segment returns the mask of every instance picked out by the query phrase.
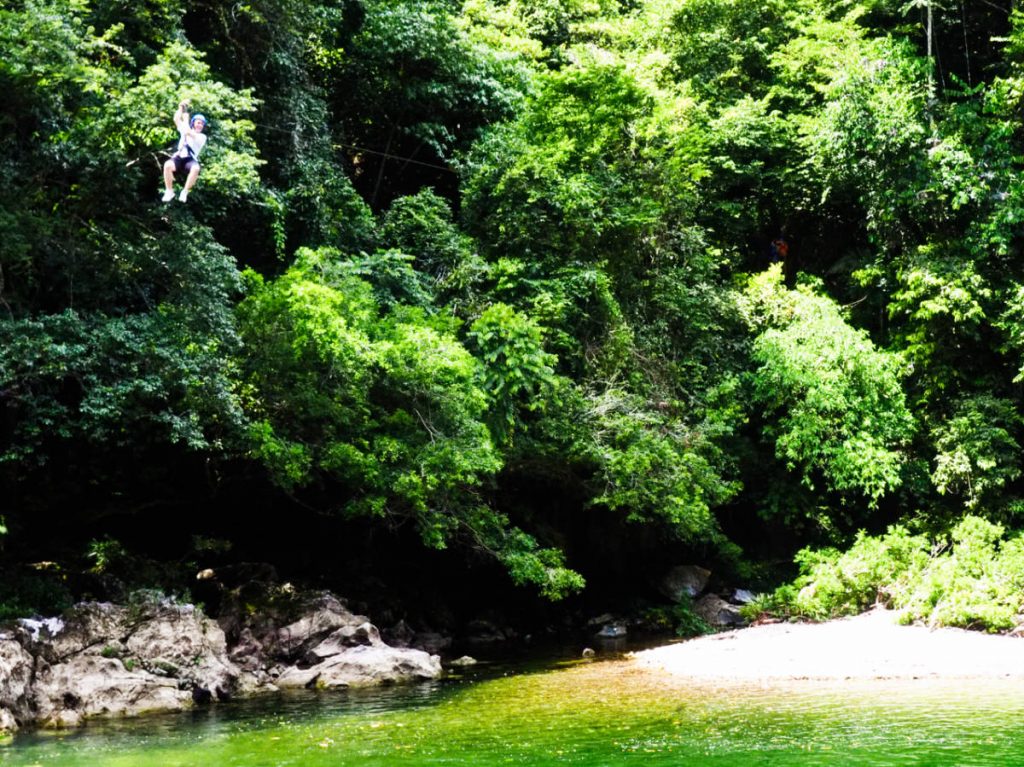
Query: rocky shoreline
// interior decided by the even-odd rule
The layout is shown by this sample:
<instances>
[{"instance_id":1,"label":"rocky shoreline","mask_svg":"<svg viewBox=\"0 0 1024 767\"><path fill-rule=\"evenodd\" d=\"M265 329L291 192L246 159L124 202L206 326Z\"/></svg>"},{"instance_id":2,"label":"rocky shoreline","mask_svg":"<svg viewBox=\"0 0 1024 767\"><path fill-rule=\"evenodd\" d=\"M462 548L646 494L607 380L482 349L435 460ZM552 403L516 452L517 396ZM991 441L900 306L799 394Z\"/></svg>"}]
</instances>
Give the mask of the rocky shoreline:
<instances>
[{"instance_id":1,"label":"rocky shoreline","mask_svg":"<svg viewBox=\"0 0 1024 767\"><path fill-rule=\"evenodd\" d=\"M279 581L272 566L245 562L236 566L198 571L190 592L198 605L176 601L159 592L125 590L116 582L99 591L110 601L84 600L57 617L24 619L0 626L0 736L24 727L69 728L95 717L133 716L149 712L174 711L289 688L333 688L387 684L434 679L444 674L439 653L451 649L452 636L408 625L401 611L382 609L384 637L367 616L354 613L345 601L329 591L300 590ZM690 564L673 567L656 586L669 606L692 605L693 614L716 630L743 625L738 606L751 595L735 588L705 594L711 571ZM668 629L639 613L606 613L562 625L561 634L580 633L605 652L623 652L629 634ZM460 627L462 640L471 647L486 648L532 640L503 623L500 614L483 612ZM580 644L584 657L595 651ZM559 633L548 626L546 637Z\"/></svg>"},{"instance_id":2,"label":"rocky shoreline","mask_svg":"<svg viewBox=\"0 0 1024 767\"><path fill-rule=\"evenodd\" d=\"M21 620L0 632L0 733L11 733L25 726L73 727L94 716L133 716L147 712L180 710L262 692L290 688L331 688L395 683L436 678L443 674L439 656L419 649L388 646L367 617L351 613L339 598L325 591L308 595L281 594L271 608L238 602L214 621L199 608L154 595L123 605L99 602L80 603L59 618Z\"/></svg>"}]
</instances>

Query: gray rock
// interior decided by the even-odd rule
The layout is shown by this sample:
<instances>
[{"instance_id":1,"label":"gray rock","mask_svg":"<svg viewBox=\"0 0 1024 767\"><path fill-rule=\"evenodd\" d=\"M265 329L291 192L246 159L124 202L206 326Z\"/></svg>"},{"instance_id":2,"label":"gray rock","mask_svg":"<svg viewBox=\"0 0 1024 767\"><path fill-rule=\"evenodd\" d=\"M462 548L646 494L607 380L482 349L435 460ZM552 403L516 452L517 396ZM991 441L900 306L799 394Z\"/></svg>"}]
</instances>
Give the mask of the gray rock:
<instances>
[{"instance_id":1,"label":"gray rock","mask_svg":"<svg viewBox=\"0 0 1024 767\"><path fill-rule=\"evenodd\" d=\"M2 639L0 643L0 732L13 732L18 728L18 719L23 722L32 718L32 706L31 683L34 663L32 657L18 642L11 639Z\"/></svg>"},{"instance_id":2,"label":"gray rock","mask_svg":"<svg viewBox=\"0 0 1024 767\"><path fill-rule=\"evenodd\" d=\"M17 720L11 712L4 708L0 708L0 737L11 734L17 731L19 727Z\"/></svg>"},{"instance_id":3,"label":"gray rock","mask_svg":"<svg viewBox=\"0 0 1024 767\"><path fill-rule=\"evenodd\" d=\"M439 658L418 650L395 648L380 645L354 647L328 658L323 662L305 669L294 667L288 668L276 679L275 684L281 688L329 688L372 685L430 679L440 676L442 672Z\"/></svg>"},{"instance_id":4,"label":"gray rock","mask_svg":"<svg viewBox=\"0 0 1024 767\"><path fill-rule=\"evenodd\" d=\"M476 659L467 655L465 655L450 661L449 665L455 667L467 667L475 665L479 662Z\"/></svg>"},{"instance_id":5,"label":"gray rock","mask_svg":"<svg viewBox=\"0 0 1024 767\"><path fill-rule=\"evenodd\" d=\"M68 612L63 629L46 642L47 632L40 632L38 640L25 635L25 649L35 654L35 675L31 683L31 718L53 727L74 726L89 717L107 715L127 716L156 710L176 710L192 706L195 700L223 700L252 685L242 680L244 672L228 658L225 636L219 626L190 605L178 605L166 600L125 607L102 603L82 603ZM0 707L11 708L11 691L0 691Z\"/></svg>"},{"instance_id":6,"label":"gray rock","mask_svg":"<svg viewBox=\"0 0 1024 767\"><path fill-rule=\"evenodd\" d=\"M351 614L335 596L322 592L309 599L296 598L295 609L230 619L235 640L230 648L223 628L194 608L165 599L148 600L126 607L103 603L85 603L75 606L58 621L35 620L22 623L0 638L0 733L9 732L24 724L39 723L49 727L73 727L95 716L129 716L151 711L177 710L262 689L281 687L343 687L435 678L442 674L439 657L416 649L395 649L384 644L376 628L364 617Z\"/></svg>"},{"instance_id":7,"label":"gray rock","mask_svg":"<svg viewBox=\"0 0 1024 767\"><path fill-rule=\"evenodd\" d=\"M713 628L724 628L744 625L745 621L741 615L738 607L727 602L716 594L708 594L698 600L694 606L695 613L703 619Z\"/></svg>"},{"instance_id":8,"label":"gray rock","mask_svg":"<svg viewBox=\"0 0 1024 767\"><path fill-rule=\"evenodd\" d=\"M307 598L298 598L295 603L299 608L288 616L286 625L279 628L260 619L249 625L242 625L237 633L238 641L232 655L259 679L271 680L277 688L358 686L436 678L442 674L439 658L421 650L390 647L382 640L379 630L365 617L351 613L340 600L326 591Z\"/></svg>"},{"instance_id":9,"label":"gray rock","mask_svg":"<svg viewBox=\"0 0 1024 767\"><path fill-rule=\"evenodd\" d=\"M604 626L597 632L596 636L601 638L610 639L625 637L628 633L625 625L617 623L615 624L609 624Z\"/></svg>"},{"instance_id":10,"label":"gray rock","mask_svg":"<svg viewBox=\"0 0 1024 767\"><path fill-rule=\"evenodd\" d=\"M85 718L104 715L131 716L152 711L179 710L193 705L191 689L183 689L176 678L159 676L144 670L128 670L120 660L93 655L80 654L63 663L49 666L35 678L34 697L36 716L44 726L55 727L75 726Z\"/></svg>"},{"instance_id":11,"label":"gray rock","mask_svg":"<svg viewBox=\"0 0 1024 767\"><path fill-rule=\"evenodd\" d=\"M704 590L711 575L710 570L694 565L680 565L672 568L662 579L658 586L660 592L670 600L676 602L680 602L687 598L693 598L697 596Z\"/></svg>"},{"instance_id":12,"label":"gray rock","mask_svg":"<svg viewBox=\"0 0 1024 767\"><path fill-rule=\"evenodd\" d=\"M77 711L65 709L52 714L41 723L43 727L49 729L68 729L80 726L83 722L82 714Z\"/></svg>"},{"instance_id":13,"label":"gray rock","mask_svg":"<svg viewBox=\"0 0 1024 767\"><path fill-rule=\"evenodd\" d=\"M353 615L334 595L324 592L311 602L301 617L292 623L276 631L275 651L287 655L301 655L302 648L315 645L337 630L346 627L356 627L369 621L366 617Z\"/></svg>"},{"instance_id":14,"label":"gray rock","mask_svg":"<svg viewBox=\"0 0 1024 767\"><path fill-rule=\"evenodd\" d=\"M188 604L177 608L165 608L132 631L125 644L128 654L153 674L160 670L192 687L208 690L219 699L230 697L235 693L242 672L229 658L224 634L218 624L204 617Z\"/></svg>"},{"instance_id":15,"label":"gray rock","mask_svg":"<svg viewBox=\"0 0 1024 767\"><path fill-rule=\"evenodd\" d=\"M75 605L63 617L64 629L38 649L52 662L59 662L97 644L104 646L108 643L115 641L130 631L130 624L143 621L149 614L132 615L130 621L126 608L113 605L109 603L87 602Z\"/></svg>"},{"instance_id":16,"label":"gray rock","mask_svg":"<svg viewBox=\"0 0 1024 767\"><path fill-rule=\"evenodd\" d=\"M736 589L733 594L732 601L742 605L749 604L755 601L756 595L751 591L743 589Z\"/></svg>"},{"instance_id":17,"label":"gray rock","mask_svg":"<svg viewBox=\"0 0 1024 767\"><path fill-rule=\"evenodd\" d=\"M310 656L320 661L342 653L351 648L361 646L384 646L378 631L370 622L365 622L356 626L344 626L338 629L309 651Z\"/></svg>"},{"instance_id":18,"label":"gray rock","mask_svg":"<svg viewBox=\"0 0 1024 767\"><path fill-rule=\"evenodd\" d=\"M263 644L255 638L251 629L247 627L241 630L234 646L230 651L229 658L242 669L248 672L255 672L261 668L263 659L265 655Z\"/></svg>"}]
</instances>

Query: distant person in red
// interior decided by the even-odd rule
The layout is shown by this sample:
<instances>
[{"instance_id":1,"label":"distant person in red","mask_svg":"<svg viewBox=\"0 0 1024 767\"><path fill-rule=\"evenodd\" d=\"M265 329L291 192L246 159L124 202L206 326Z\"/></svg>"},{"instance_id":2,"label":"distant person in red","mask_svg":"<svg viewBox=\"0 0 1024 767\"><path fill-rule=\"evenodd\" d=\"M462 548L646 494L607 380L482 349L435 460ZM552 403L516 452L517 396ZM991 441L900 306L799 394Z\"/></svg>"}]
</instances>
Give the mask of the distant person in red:
<instances>
[{"instance_id":1,"label":"distant person in red","mask_svg":"<svg viewBox=\"0 0 1024 767\"><path fill-rule=\"evenodd\" d=\"M784 233L780 233L780 235L770 243L770 247L771 263L785 262L789 252L789 245L785 237Z\"/></svg>"},{"instance_id":2,"label":"distant person in red","mask_svg":"<svg viewBox=\"0 0 1024 767\"><path fill-rule=\"evenodd\" d=\"M206 117L199 113L189 118L189 102L182 101L174 115L174 121L180 135L178 146L173 157L163 164L165 191L162 197L163 202L170 202L174 196L174 178L177 173L187 173L184 187L179 196L180 203L186 202L189 192L197 180L200 170L198 157L207 140L207 136L203 132L206 125Z\"/></svg>"}]
</instances>

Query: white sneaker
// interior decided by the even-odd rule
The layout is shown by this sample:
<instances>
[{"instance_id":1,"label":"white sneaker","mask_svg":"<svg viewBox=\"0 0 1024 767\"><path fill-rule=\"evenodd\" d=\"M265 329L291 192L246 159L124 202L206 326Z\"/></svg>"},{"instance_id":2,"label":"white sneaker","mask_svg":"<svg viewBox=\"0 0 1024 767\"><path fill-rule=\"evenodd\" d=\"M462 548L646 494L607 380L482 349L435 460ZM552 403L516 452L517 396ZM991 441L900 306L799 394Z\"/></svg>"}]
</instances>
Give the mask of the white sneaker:
<instances>
[{"instance_id":1,"label":"white sneaker","mask_svg":"<svg viewBox=\"0 0 1024 767\"><path fill-rule=\"evenodd\" d=\"M179 201L183 203L187 201L188 195L188 190L183 189L180 194L179 197Z\"/></svg>"},{"instance_id":2,"label":"white sneaker","mask_svg":"<svg viewBox=\"0 0 1024 767\"><path fill-rule=\"evenodd\" d=\"M163 193L162 200L163 203L169 202L173 199L174 195L174 191L168 190Z\"/></svg>"}]
</instances>

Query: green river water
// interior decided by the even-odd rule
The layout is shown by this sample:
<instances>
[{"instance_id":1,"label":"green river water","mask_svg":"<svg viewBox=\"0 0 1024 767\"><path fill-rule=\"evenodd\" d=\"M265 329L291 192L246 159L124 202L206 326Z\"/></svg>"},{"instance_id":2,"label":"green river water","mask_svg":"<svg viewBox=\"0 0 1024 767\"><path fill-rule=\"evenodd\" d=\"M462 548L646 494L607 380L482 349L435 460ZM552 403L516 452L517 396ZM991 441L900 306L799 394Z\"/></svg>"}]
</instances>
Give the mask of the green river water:
<instances>
[{"instance_id":1,"label":"green river water","mask_svg":"<svg viewBox=\"0 0 1024 767\"><path fill-rule=\"evenodd\" d=\"M785 766L792 765L960 765L966 767L1024 765L1024 682L902 682L792 683L782 686L696 686L619 660L498 673L484 671L441 682L384 689L278 695L172 716L153 716L127 721L94 723L74 733L28 733L0 747L1 767L322 767L342 765L397 767L432 765L642 765Z\"/></svg>"}]
</instances>

